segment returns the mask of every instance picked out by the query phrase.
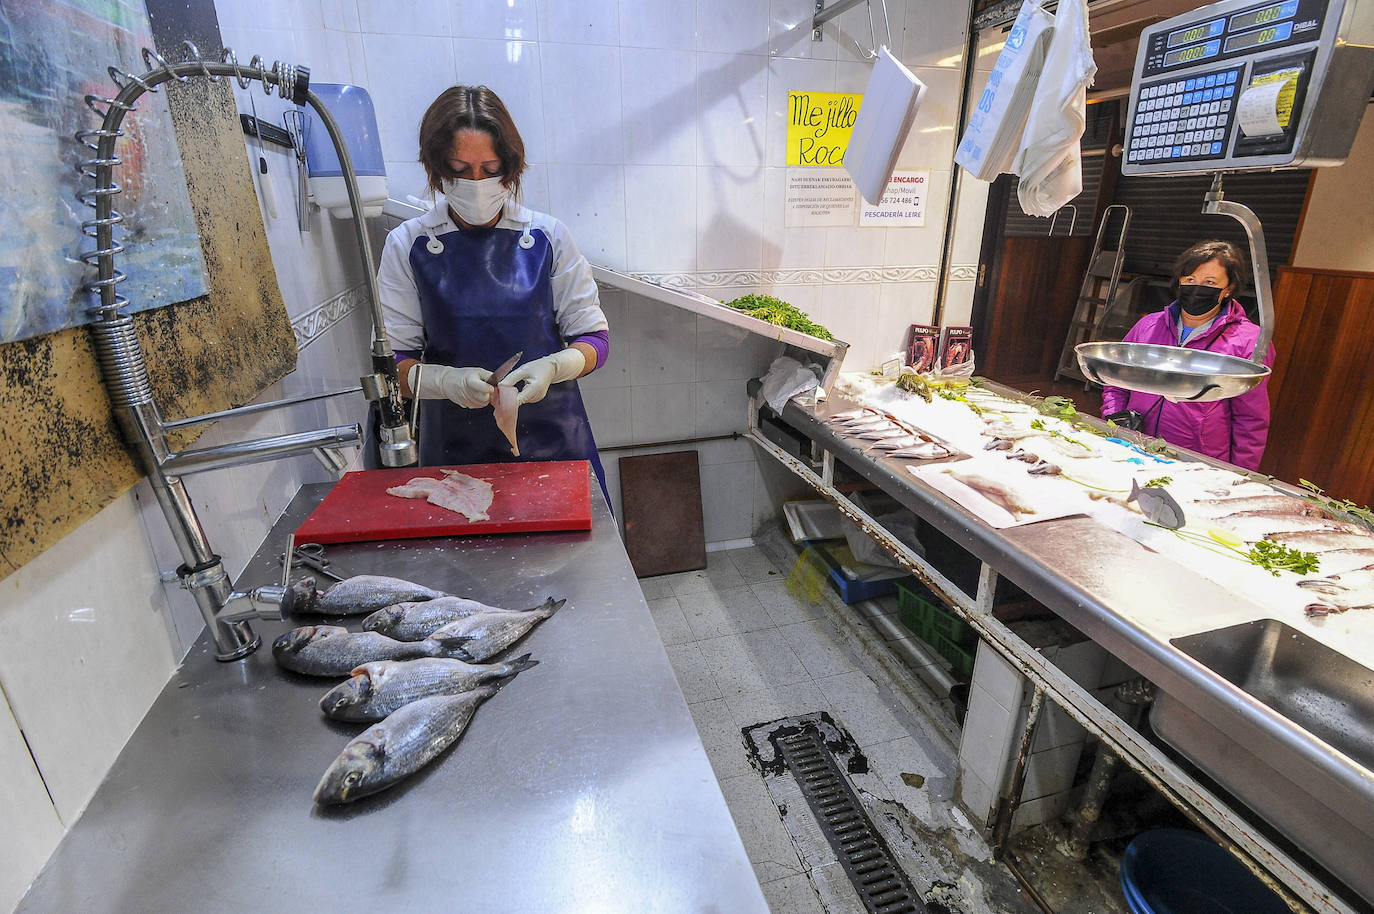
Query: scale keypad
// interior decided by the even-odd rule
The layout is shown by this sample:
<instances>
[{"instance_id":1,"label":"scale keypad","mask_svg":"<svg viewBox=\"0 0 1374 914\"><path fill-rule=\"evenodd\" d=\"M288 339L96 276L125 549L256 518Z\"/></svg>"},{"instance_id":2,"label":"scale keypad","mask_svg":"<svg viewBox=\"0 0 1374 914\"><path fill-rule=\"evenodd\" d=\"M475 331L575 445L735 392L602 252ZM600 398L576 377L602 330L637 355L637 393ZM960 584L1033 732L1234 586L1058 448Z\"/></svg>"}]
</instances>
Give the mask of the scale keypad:
<instances>
[{"instance_id":1,"label":"scale keypad","mask_svg":"<svg viewBox=\"0 0 1374 914\"><path fill-rule=\"evenodd\" d=\"M1141 86L1127 144L1128 162L1193 161L1224 157L1239 92L1240 67L1231 67L1191 77L1165 80Z\"/></svg>"}]
</instances>

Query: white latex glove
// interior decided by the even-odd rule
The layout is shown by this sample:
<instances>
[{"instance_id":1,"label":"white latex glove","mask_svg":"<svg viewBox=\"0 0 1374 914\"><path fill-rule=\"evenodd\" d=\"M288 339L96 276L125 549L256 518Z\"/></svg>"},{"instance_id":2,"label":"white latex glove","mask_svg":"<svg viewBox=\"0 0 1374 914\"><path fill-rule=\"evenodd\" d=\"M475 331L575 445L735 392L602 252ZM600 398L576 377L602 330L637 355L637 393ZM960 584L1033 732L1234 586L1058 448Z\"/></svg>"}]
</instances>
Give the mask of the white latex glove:
<instances>
[{"instance_id":1,"label":"white latex glove","mask_svg":"<svg viewBox=\"0 0 1374 914\"><path fill-rule=\"evenodd\" d=\"M488 406L494 388L485 381L491 375L491 370L475 367L454 367L432 364L417 364L409 371L408 382L411 390L423 399L447 399L465 408L473 409Z\"/></svg>"},{"instance_id":2,"label":"white latex glove","mask_svg":"<svg viewBox=\"0 0 1374 914\"><path fill-rule=\"evenodd\" d=\"M517 399L517 406L543 399L551 385L575 379L581 375L586 366L586 359L582 352L574 348L569 348L550 355L529 361L515 369L500 383L511 386L524 382Z\"/></svg>"}]
</instances>

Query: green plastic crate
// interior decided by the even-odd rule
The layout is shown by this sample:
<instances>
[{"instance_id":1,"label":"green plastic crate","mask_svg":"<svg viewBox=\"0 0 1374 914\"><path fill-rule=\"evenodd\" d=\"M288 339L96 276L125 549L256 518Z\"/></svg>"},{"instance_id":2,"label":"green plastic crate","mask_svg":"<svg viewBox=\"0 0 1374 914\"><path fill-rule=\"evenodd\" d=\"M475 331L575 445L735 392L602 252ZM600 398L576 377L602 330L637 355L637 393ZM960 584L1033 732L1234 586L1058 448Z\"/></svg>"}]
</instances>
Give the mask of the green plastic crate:
<instances>
[{"instance_id":1,"label":"green plastic crate","mask_svg":"<svg viewBox=\"0 0 1374 914\"><path fill-rule=\"evenodd\" d=\"M974 655L978 638L972 627L936 602L932 593L911 581L897 584L900 621L909 629L951 664L956 673L966 678L972 675Z\"/></svg>"}]
</instances>

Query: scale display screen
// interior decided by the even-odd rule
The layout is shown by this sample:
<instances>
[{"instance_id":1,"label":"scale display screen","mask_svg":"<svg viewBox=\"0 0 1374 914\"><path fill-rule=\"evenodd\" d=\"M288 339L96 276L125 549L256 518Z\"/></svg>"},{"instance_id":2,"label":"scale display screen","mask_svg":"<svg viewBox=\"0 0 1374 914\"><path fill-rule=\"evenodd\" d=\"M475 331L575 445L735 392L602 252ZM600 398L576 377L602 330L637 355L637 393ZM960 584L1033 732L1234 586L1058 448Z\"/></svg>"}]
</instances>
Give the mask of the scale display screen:
<instances>
[{"instance_id":1,"label":"scale display screen","mask_svg":"<svg viewBox=\"0 0 1374 914\"><path fill-rule=\"evenodd\" d=\"M1292 22L1285 22L1277 26L1269 26L1227 38L1225 44L1225 53L1231 53L1261 46L1285 41L1292 36Z\"/></svg>"},{"instance_id":2,"label":"scale display screen","mask_svg":"<svg viewBox=\"0 0 1374 914\"><path fill-rule=\"evenodd\" d=\"M1167 68L1182 64L1191 63L1217 56L1221 47L1221 43L1218 39L1202 44L1192 45L1170 51L1165 55L1163 67Z\"/></svg>"},{"instance_id":3,"label":"scale display screen","mask_svg":"<svg viewBox=\"0 0 1374 914\"><path fill-rule=\"evenodd\" d=\"M1166 47L1171 48L1205 39L1213 38L1221 35L1225 31L1226 21L1223 17L1207 23L1173 31L1167 36Z\"/></svg>"},{"instance_id":4,"label":"scale display screen","mask_svg":"<svg viewBox=\"0 0 1374 914\"><path fill-rule=\"evenodd\" d=\"M1296 15L1298 5L1297 0L1288 0L1288 2L1277 3L1257 10L1250 11L1232 16L1230 22L1230 32L1238 32L1246 30L1254 26L1268 24L1292 18Z\"/></svg>"}]
</instances>

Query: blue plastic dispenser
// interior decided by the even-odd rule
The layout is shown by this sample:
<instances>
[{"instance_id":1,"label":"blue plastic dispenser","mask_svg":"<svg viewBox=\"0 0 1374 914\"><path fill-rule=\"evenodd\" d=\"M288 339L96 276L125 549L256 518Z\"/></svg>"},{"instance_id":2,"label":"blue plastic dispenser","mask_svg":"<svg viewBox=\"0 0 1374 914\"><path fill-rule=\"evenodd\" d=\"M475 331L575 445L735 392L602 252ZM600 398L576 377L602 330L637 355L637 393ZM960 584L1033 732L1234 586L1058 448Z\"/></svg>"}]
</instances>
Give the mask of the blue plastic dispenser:
<instances>
[{"instance_id":1,"label":"blue plastic dispenser","mask_svg":"<svg viewBox=\"0 0 1374 914\"><path fill-rule=\"evenodd\" d=\"M361 87L341 84L313 83L310 88L325 105L337 123L345 141L356 176L365 216L380 215L387 197L386 175L375 110L368 92ZM326 129L314 110L307 108L310 121L305 143L311 197L315 203L337 218L351 218L352 214L341 164Z\"/></svg>"}]
</instances>

